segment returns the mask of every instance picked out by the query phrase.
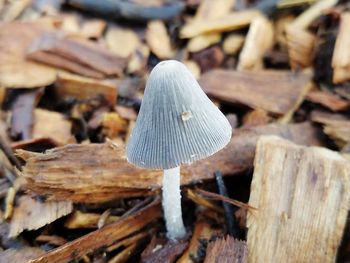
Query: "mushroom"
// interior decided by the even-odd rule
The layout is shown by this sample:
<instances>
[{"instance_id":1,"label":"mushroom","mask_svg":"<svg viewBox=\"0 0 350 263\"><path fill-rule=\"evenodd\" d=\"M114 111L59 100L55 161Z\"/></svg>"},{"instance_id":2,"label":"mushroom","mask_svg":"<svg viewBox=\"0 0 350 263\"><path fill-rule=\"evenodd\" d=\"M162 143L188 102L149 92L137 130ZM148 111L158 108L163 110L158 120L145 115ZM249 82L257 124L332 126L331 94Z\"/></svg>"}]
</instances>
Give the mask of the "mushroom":
<instances>
[{"instance_id":1,"label":"mushroom","mask_svg":"<svg viewBox=\"0 0 350 263\"><path fill-rule=\"evenodd\" d=\"M194 77L183 63L173 60L167 60L157 64L152 71L146 84L144 96L136 123L127 145L127 158L130 163L142 168L164 170L162 194L162 202L168 238L174 240L184 237L186 233L182 217L181 206L180 177L180 165L194 162L212 155L223 148L230 140L232 133L232 129L228 121L221 111L213 104L203 91Z\"/></svg>"}]
</instances>

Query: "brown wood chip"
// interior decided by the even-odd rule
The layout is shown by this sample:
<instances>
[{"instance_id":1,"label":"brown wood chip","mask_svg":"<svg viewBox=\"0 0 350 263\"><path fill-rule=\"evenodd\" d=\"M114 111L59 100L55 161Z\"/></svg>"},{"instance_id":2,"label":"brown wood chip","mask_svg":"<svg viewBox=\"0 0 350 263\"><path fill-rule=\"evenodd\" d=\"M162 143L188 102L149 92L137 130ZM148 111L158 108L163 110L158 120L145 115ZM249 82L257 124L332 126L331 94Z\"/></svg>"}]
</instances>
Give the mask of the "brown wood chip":
<instances>
[{"instance_id":1,"label":"brown wood chip","mask_svg":"<svg viewBox=\"0 0 350 263\"><path fill-rule=\"evenodd\" d=\"M285 114L291 109L304 93L304 90L308 88L308 84L311 76L308 74L298 73L292 73L288 71L258 71L253 74L249 72L242 72L226 70L214 70L203 74L199 81L205 92L209 95L224 101L234 103L240 103L255 108L259 108L275 114Z\"/></svg>"}]
</instances>

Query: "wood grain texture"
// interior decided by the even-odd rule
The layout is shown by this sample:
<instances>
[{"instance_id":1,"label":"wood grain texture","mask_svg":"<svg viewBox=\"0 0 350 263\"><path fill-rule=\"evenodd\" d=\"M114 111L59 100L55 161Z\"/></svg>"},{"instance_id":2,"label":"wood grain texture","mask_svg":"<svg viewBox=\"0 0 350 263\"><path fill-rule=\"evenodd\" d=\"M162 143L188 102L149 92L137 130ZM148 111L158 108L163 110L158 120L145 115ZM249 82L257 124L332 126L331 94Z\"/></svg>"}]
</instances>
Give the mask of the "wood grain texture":
<instances>
[{"instance_id":1,"label":"wood grain texture","mask_svg":"<svg viewBox=\"0 0 350 263\"><path fill-rule=\"evenodd\" d=\"M274 71L272 70L258 71L253 74L249 72L242 72L227 70L212 70L202 75L199 82L203 89L208 95L226 102L233 103L238 103L246 105L255 109L259 108L275 114L285 114L295 105L303 94L308 85L311 76L307 74L298 74L285 71Z\"/></svg>"},{"instance_id":2,"label":"wood grain texture","mask_svg":"<svg viewBox=\"0 0 350 263\"><path fill-rule=\"evenodd\" d=\"M288 141L272 136L265 136L260 138L257 144L257 150L254 165L254 171L249 204L259 210L249 212L247 217L248 235L247 239L248 249L248 261L252 263L257 262L335 262L337 250L343 234L349 208L350 196L350 163L343 158L337 153L324 148L298 146Z\"/></svg>"},{"instance_id":3,"label":"wood grain texture","mask_svg":"<svg viewBox=\"0 0 350 263\"><path fill-rule=\"evenodd\" d=\"M159 202L159 200L156 200L144 208L111 224L90 233L50 251L39 257L28 262L31 263L54 263L74 261L87 254L101 247L108 246L140 230L161 216L161 212Z\"/></svg>"},{"instance_id":4,"label":"wood grain texture","mask_svg":"<svg viewBox=\"0 0 350 263\"><path fill-rule=\"evenodd\" d=\"M71 201L59 201L61 202L51 201L41 202L30 197L31 196L24 195L19 198L18 202L19 202L18 206L14 208L14 213L11 219L9 237L15 237L23 231L26 230L35 230L40 228L45 225L50 223L72 212L73 208Z\"/></svg>"},{"instance_id":5,"label":"wood grain texture","mask_svg":"<svg viewBox=\"0 0 350 263\"><path fill-rule=\"evenodd\" d=\"M26 187L35 192L44 195L48 195L55 199L62 200L72 200L76 202L102 202L119 198L154 194L151 189L157 189L161 186L162 170L149 170L137 168L127 162L124 148L117 147L109 143L83 145L73 144L47 151L46 153L37 153L20 150L17 151L18 156L26 161L22 175L26 180ZM256 143L259 136L265 134L274 134L303 145L320 145L317 135L318 130L308 123L286 125L269 125L251 128L240 129L235 132L229 144L221 151L208 158L181 168L181 184L188 184L213 178L213 173L219 169L225 175L233 175L252 168Z\"/></svg>"}]
</instances>

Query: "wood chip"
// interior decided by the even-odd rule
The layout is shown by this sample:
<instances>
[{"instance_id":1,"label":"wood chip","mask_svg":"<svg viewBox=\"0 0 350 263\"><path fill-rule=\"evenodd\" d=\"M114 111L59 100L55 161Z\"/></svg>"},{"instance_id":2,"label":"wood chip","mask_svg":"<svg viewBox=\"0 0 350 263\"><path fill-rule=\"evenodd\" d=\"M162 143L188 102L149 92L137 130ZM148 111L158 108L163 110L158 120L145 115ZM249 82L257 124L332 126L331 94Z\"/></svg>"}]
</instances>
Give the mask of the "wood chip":
<instances>
[{"instance_id":1,"label":"wood chip","mask_svg":"<svg viewBox=\"0 0 350 263\"><path fill-rule=\"evenodd\" d=\"M67 241L67 240L59 236L53 235L40 235L34 240L38 242L46 243L57 246L60 246L68 242Z\"/></svg>"},{"instance_id":2,"label":"wood chip","mask_svg":"<svg viewBox=\"0 0 350 263\"><path fill-rule=\"evenodd\" d=\"M269 123L272 119L265 110L259 109L255 109L257 110L253 110L244 115L242 122L243 122L243 127L252 127L261 125L265 125Z\"/></svg>"},{"instance_id":3,"label":"wood chip","mask_svg":"<svg viewBox=\"0 0 350 263\"><path fill-rule=\"evenodd\" d=\"M221 239L217 239L217 240L209 243L207 249L205 258L204 263L248 263L248 255L247 246L244 241L237 240L230 236L226 236L226 238Z\"/></svg>"},{"instance_id":4,"label":"wood chip","mask_svg":"<svg viewBox=\"0 0 350 263\"><path fill-rule=\"evenodd\" d=\"M31 4L32 0L18 0L14 1L8 1L4 8L1 10L0 15L0 21L3 22L10 22L14 20L19 16L20 16L23 11Z\"/></svg>"},{"instance_id":5,"label":"wood chip","mask_svg":"<svg viewBox=\"0 0 350 263\"><path fill-rule=\"evenodd\" d=\"M102 115L102 125L103 129L102 131L108 138L112 138L119 137L117 136L126 132L128 126L126 125L128 124L125 120L121 118L119 114L115 112L107 112Z\"/></svg>"},{"instance_id":6,"label":"wood chip","mask_svg":"<svg viewBox=\"0 0 350 263\"><path fill-rule=\"evenodd\" d=\"M201 74L201 70L199 66L195 61L191 60L185 60L187 61L183 61L183 65L184 63L186 66L190 71L196 79L200 79L199 78Z\"/></svg>"},{"instance_id":7,"label":"wood chip","mask_svg":"<svg viewBox=\"0 0 350 263\"><path fill-rule=\"evenodd\" d=\"M19 198L18 202L18 206L15 208L13 216L11 219L9 237L15 237L19 235L22 231L27 230L35 230L60 218L72 212L73 208L71 201L59 201L61 202L51 201L41 202L34 199L29 196L25 195Z\"/></svg>"},{"instance_id":8,"label":"wood chip","mask_svg":"<svg viewBox=\"0 0 350 263\"><path fill-rule=\"evenodd\" d=\"M169 240L166 244L162 245L157 245L148 255L142 254L141 262L146 263L169 263L173 262L184 252L188 245L188 242L185 240L179 240L176 242Z\"/></svg>"},{"instance_id":9,"label":"wood chip","mask_svg":"<svg viewBox=\"0 0 350 263\"><path fill-rule=\"evenodd\" d=\"M349 49L350 41L350 12L345 12L341 14L340 20L340 24L332 59L332 66L334 70L333 75L333 82L337 84L345 81L350 79L350 53Z\"/></svg>"},{"instance_id":10,"label":"wood chip","mask_svg":"<svg viewBox=\"0 0 350 263\"><path fill-rule=\"evenodd\" d=\"M201 51L193 54L192 56L194 61L197 62L202 72L208 71L208 70L219 67L223 62L224 60L224 55L222 51L219 46L216 45Z\"/></svg>"},{"instance_id":11,"label":"wood chip","mask_svg":"<svg viewBox=\"0 0 350 263\"><path fill-rule=\"evenodd\" d=\"M34 89L18 94L14 102L12 107L11 122L11 127L10 134L13 139L18 140L26 140L31 139L32 135L32 129L34 122L34 110L44 92L44 89Z\"/></svg>"},{"instance_id":12,"label":"wood chip","mask_svg":"<svg viewBox=\"0 0 350 263\"><path fill-rule=\"evenodd\" d=\"M89 38L97 39L101 37L102 36L107 24L106 23L104 20L100 19L91 19L93 20L88 20L84 22L81 28L81 32L80 32L84 37Z\"/></svg>"},{"instance_id":13,"label":"wood chip","mask_svg":"<svg viewBox=\"0 0 350 263\"><path fill-rule=\"evenodd\" d=\"M127 68L127 72L131 74L137 74L142 75L148 70L146 69L148 60L150 54L150 50L148 46L145 44L140 44L137 48L132 55L131 59L129 61Z\"/></svg>"},{"instance_id":14,"label":"wood chip","mask_svg":"<svg viewBox=\"0 0 350 263\"><path fill-rule=\"evenodd\" d=\"M76 140L72 137L71 130L72 126L71 122L67 120L63 115L57 112L49 111L41 109L36 109L34 112L34 118L35 122L33 128L33 138L49 138L56 142L59 145L63 145Z\"/></svg>"},{"instance_id":15,"label":"wood chip","mask_svg":"<svg viewBox=\"0 0 350 263\"><path fill-rule=\"evenodd\" d=\"M292 23L286 27L286 36L288 49L288 53L291 69L298 69L308 67L312 65L314 57L314 52L316 37L315 35L303 29L296 27Z\"/></svg>"},{"instance_id":16,"label":"wood chip","mask_svg":"<svg viewBox=\"0 0 350 263\"><path fill-rule=\"evenodd\" d=\"M225 70L213 70L202 75L199 81L205 92L209 95L224 101L234 103L240 103L256 109L262 109L269 112L277 114L286 114L300 99L300 97L305 95L305 90L310 88L308 85L311 75L300 73L298 74L286 71L275 71L271 70L267 71L258 71L253 74L246 72L241 72Z\"/></svg>"},{"instance_id":17,"label":"wood chip","mask_svg":"<svg viewBox=\"0 0 350 263\"><path fill-rule=\"evenodd\" d=\"M0 28L0 87L23 88L33 88L46 86L52 84L56 78L56 70L50 67L27 61L25 57L27 49L28 49L34 39L42 34L45 30L39 25L32 23L28 23L12 22L14 23L3 24Z\"/></svg>"},{"instance_id":18,"label":"wood chip","mask_svg":"<svg viewBox=\"0 0 350 263\"><path fill-rule=\"evenodd\" d=\"M328 91L312 91L307 94L307 100L311 101L311 102L320 104L331 110L335 112L340 111L347 110L350 106L350 102L346 100L342 99L338 96L333 94Z\"/></svg>"},{"instance_id":19,"label":"wood chip","mask_svg":"<svg viewBox=\"0 0 350 263\"><path fill-rule=\"evenodd\" d=\"M159 20L154 20L147 23L147 29L145 34L146 41L149 46L151 51L160 59L168 59L173 57L174 56L174 52L172 49L170 39L165 26L164 22L163 22Z\"/></svg>"},{"instance_id":20,"label":"wood chip","mask_svg":"<svg viewBox=\"0 0 350 263\"><path fill-rule=\"evenodd\" d=\"M225 39L223 43L223 50L225 54L229 55L233 55L237 54L240 49L242 48L245 38L243 35L235 34L234 33L229 35L225 38Z\"/></svg>"},{"instance_id":21,"label":"wood chip","mask_svg":"<svg viewBox=\"0 0 350 263\"><path fill-rule=\"evenodd\" d=\"M331 137L340 148L342 148L347 145L350 141L350 119L347 117L343 115L337 114L332 114L324 112L317 111L313 111L311 114L311 120L315 122L323 124L324 128L323 129L325 134L326 134Z\"/></svg>"},{"instance_id":22,"label":"wood chip","mask_svg":"<svg viewBox=\"0 0 350 263\"><path fill-rule=\"evenodd\" d=\"M209 224L203 221L199 221L195 223L195 228L192 235L189 246L185 252L183 254L176 262L179 263L190 263L194 261L195 260L196 262L203 259L201 257L199 254L199 251L201 244L200 242L208 242L212 236L216 233L216 230L212 228Z\"/></svg>"},{"instance_id":23,"label":"wood chip","mask_svg":"<svg viewBox=\"0 0 350 263\"><path fill-rule=\"evenodd\" d=\"M302 29L306 29L311 23L312 22L326 10L337 4L338 0L321 0L319 1L318 1L300 15L293 21L292 26L292 27Z\"/></svg>"},{"instance_id":24,"label":"wood chip","mask_svg":"<svg viewBox=\"0 0 350 263\"><path fill-rule=\"evenodd\" d=\"M106 76L121 76L126 65L126 60L108 51L104 48L91 41L80 39L75 39L67 37L63 37L58 34L51 33L49 34L44 34L33 42L29 50L27 57L32 60L47 64L89 77L99 77L99 75Z\"/></svg>"},{"instance_id":25,"label":"wood chip","mask_svg":"<svg viewBox=\"0 0 350 263\"><path fill-rule=\"evenodd\" d=\"M55 263L72 261L80 259L84 254L90 253L99 248L108 246L140 230L161 216L161 209L160 209L159 200L153 202L140 210L113 223L70 242L69 242L62 246L50 251L39 257L29 262L32 263L44 263L46 262Z\"/></svg>"},{"instance_id":26,"label":"wood chip","mask_svg":"<svg viewBox=\"0 0 350 263\"><path fill-rule=\"evenodd\" d=\"M99 220L100 220L101 214L93 213L84 213L78 210L75 211L69 216L65 222L64 226L69 229L90 228L97 228ZM106 221L106 224L109 224L118 220L120 218L116 216L109 216Z\"/></svg>"},{"instance_id":27,"label":"wood chip","mask_svg":"<svg viewBox=\"0 0 350 263\"><path fill-rule=\"evenodd\" d=\"M118 113L121 118L128 120L136 120L137 116L137 115L136 111L132 108L118 105L114 107L117 113Z\"/></svg>"},{"instance_id":28,"label":"wood chip","mask_svg":"<svg viewBox=\"0 0 350 263\"><path fill-rule=\"evenodd\" d=\"M141 44L138 35L132 30L127 28L115 27L109 27L106 34L106 42L109 49L115 54L120 56L124 58L127 58L131 56Z\"/></svg>"},{"instance_id":29,"label":"wood chip","mask_svg":"<svg viewBox=\"0 0 350 263\"><path fill-rule=\"evenodd\" d=\"M11 262L22 263L26 263L30 260L43 254L44 252L45 251L37 247L23 247L25 248L15 249L8 249L4 251L0 252L0 262L4 263Z\"/></svg>"},{"instance_id":30,"label":"wood chip","mask_svg":"<svg viewBox=\"0 0 350 263\"><path fill-rule=\"evenodd\" d=\"M248 11L234 12L229 14L221 18L208 20L193 21L193 23L186 24L180 31L180 38L190 38L201 34L217 32L223 32L241 28L248 26L254 18L261 14L255 10L246 10Z\"/></svg>"},{"instance_id":31,"label":"wood chip","mask_svg":"<svg viewBox=\"0 0 350 263\"><path fill-rule=\"evenodd\" d=\"M193 38L188 42L187 49L190 52L197 52L202 50L210 46L219 42L220 42L221 38L221 35L216 33L211 33L213 34L205 34L197 36Z\"/></svg>"},{"instance_id":32,"label":"wood chip","mask_svg":"<svg viewBox=\"0 0 350 263\"><path fill-rule=\"evenodd\" d=\"M55 84L58 95L64 97L70 96L79 99L89 99L97 97L98 95L102 95L111 106L113 106L116 104L117 96L117 88L115 84L110 81L106 80L100 80L78 76L70 73L60 72L57 77L57 81Z\"/></svg>"},{"instance_id":33,"label":"wood chip","mask_svg":"<svg viewBox=\"0 0 350 263\"><path fill-rule=\"evenodd\" d=\"M72 200L76 202L103 202L119 198L152 194L149 189L159 188L161 184L162 172L158 170L151 170L139 169L127 162L124 149L111 144L70 145L47 151L43 154L18 150L17 155L26 161L22 175L27 181L26 187L41 195L49 195L53 198L60 200ZM275 134L304 145L321 145L317 135L318 131L308 123L286 125L276 124L236 130L229 144L221 151L206 159L189 166L183 166L181 171L182 177L182 184L186 184L213 178L213 173L219 169L225 175L239 173L252 168L256 142L258 137L263 134Z\"/></svg>"},{"instance_id":34,"label":"wood chip","mask_svg":"<svg viewBox=\"0 0 350 263\"><path fill-rule=\"evenodd\" d=\"M202 0L199 5L193 20L196 21L211 19L215 19L218 18L223 17L229 13L234 5L235 1L231 0L218 0L214 1L210 0Z\"/></svg>"},{"instance_id":35,"label":"wood chip","mask_svg":"<svg viewBox=\"0 0 350 263\"><path fill-rule=\"evenodd\" d=\"M261 15L262 16L255 17L251 22L248 33L246 37L244 45L239 57L237 68L239 70L252 70L261 69L263 66L263 57L266 51L272 48L274 41L274 30L271 22L265 17Z\"/></svg>"},{"instance_id":36,"label":"wood chip","mask_svg":"<svg viewBox=\"0 0 350 263\"><path fill-rule=\"evenodd\" d=\"M337 250L340 244L348 214L350 199L350 164L337 153L324 148L298 146L288 141L272 136L267 136L259 138L254 165L254 172L251 189L249 204L259 209L248 213L247 224L249 229L247 238L248 252L248 262L259 262L335 262Z\"/></svg>"}]
</instances>

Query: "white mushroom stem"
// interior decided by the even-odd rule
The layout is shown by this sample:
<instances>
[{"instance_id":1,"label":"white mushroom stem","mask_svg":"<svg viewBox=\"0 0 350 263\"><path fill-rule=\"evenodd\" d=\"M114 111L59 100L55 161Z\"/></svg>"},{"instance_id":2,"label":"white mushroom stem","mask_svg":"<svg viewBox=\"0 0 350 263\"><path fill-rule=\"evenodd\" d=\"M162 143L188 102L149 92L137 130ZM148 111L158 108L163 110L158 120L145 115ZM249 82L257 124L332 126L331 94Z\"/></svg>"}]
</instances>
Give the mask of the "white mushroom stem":
<instances>
[{"instance_id":1,"label":"white mushroom stem","mask_svg":"<svg viewBox=\"0 0 350 263\"><path fill-rule=\"evenodd\" d=\"M180 166L175 168L169 169L164 170L163 180L162 203L167 232L167 238L174 240L179 239L185 236L186 232L183 221L182 217L181 202L180 179Z\"/></svg>"}]
</instances>

